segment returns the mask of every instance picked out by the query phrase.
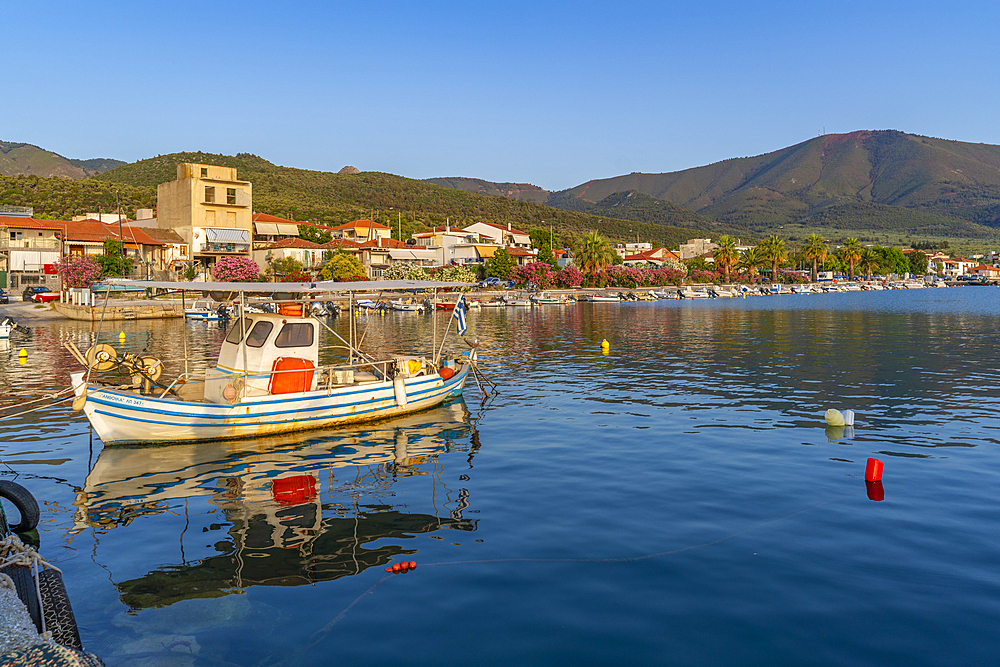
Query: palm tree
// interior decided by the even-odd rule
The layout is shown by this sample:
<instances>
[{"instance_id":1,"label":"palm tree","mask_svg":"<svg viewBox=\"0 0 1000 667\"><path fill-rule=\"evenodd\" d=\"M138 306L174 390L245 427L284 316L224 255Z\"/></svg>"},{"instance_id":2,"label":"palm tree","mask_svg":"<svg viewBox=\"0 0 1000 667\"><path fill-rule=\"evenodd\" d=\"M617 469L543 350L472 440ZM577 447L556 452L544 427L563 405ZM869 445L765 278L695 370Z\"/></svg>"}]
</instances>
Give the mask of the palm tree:
<instances>
[{"instance_id":1,"label":"palm tree","mask_svg":"<svg viewBox=\"0 0 1000 667\"><path fill-rule=\"evenodd\" d=\"M809 235L806 239L802 252L803 256L812 262L811 281L815 283L818 279L817 264L825 260L828 252L828 248L820 235L814 233Z\"/></svg>"},{"instance_id":2,"label":"palm tree","mask_svg":"<svg viewBox=\"0 0 1000 667\"><path fill-rule=\"evenodd\" d=\"M756 282L757 269L763 261L757 252L757 248L752 247L744 250L740 256L738 263L738 267L746 270L749 279L751 283Z\"/></svg>"},{"instance_id":3,"label":"palm tree","mask_svg":"<svg viewBox=\"0 0 1000 667\"><path fill-rule=\"evenodd\" d=\"M588 232L580 243L576 253L575 260L581 270L585 273L591 274L599 271L605 266L612 265L614 253L607 238L595 231Z\"/></svg>"},{"instance_id":4,"label":"palm tree","mask_svg":"<svg viewBox=\"0 0 1000 667\"><path fill-rule=\"evenodd\" d=\"M866 273L866 280L870 280L873 272L882 270L882 258L880 254L871 248L865 248L860 255L859 268Z\"/></svg>"},{"instance_id":5,"label":"palm tree","mask_svg":"<svg viewBox=\"0 0 1000 667\"><path fill-rule=\"evenodd\" d=\"M763 259L771 262L772 268L772 282L778 282L777 270L780 263L784 262L788 255L784 240L779 238L775 235L770 235L760 246L761 254Z\"/></svg>"},{"instance_id":6,"label":"palm tree","mask_svg":"<svg viewBox=\"0 0 1000 667\"><path fill-rule=\"evenodd\" d=\"M847 238L843 246L840 251L842 261L847 262L849 266L849 279L854 280L854 268L860 259L864 250L856 238Z\"/></svg>"},{"instance_id":7,"label":"palm tree","mask_svg":"<svg viewBox=\"0 0 1000 667\"><path fill-rule=\"evenodd\" d=\"M723 235L718 240L717 246L714 250L713 255L716 265L721 267L724 273L724 279L727 284L729 281L731 267L734 266L739 258L739 252L736 246L736 240L728 235Z\"/></svg>"}]
</instances>

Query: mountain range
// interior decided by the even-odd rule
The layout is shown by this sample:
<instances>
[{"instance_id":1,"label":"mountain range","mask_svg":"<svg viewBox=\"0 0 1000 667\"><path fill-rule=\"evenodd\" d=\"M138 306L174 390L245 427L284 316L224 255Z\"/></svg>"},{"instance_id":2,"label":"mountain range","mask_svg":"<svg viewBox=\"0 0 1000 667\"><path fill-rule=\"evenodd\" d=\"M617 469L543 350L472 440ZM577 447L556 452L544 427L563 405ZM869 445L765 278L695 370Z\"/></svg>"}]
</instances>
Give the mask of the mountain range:
<instances>
[{"instance_id":1,"label":"mountain range","mask_svg":"<svg viewBox=\"0 0 1000 667\"><path fill-rule=\"evenodd\" d=\"M786 227L890 231L913 234L992 236L1000 226L1000 146L937 139L887 130L824 135L760 156L729 159L710 165L662 174L638 173L589 181L567 190L549 192L528 184L493 183L467 178L432 178L430 182L476 192L522 198L558 208L653 222L661 221L710 229L715 225L760 234ZM678 221L688 212L687 222Z\"/></svg>"},{"instance_id":2,"label":"mountain range","mask_svg":"<svg viewBox=\"0 0 1000 667\"><path fill-rule=\"evenodd\" d=\"M60 217L112 206L118 194L126 208L155 206L155 184L174 179L178 162L193 161L237 167L240 178L254 182L254 209L280 216L334 224L365 216L402 228L400 232L451 222L460 226L480 219L527 229L553 227L571 237L595 228L618 242L636 237L669 246L694 236L716 236L725 233L752 238L774 233L793 242L814 231L835 240L849 236L894 244L933 238L993 244L1000 238L1000 146L953 141L884 130L820 136L764 155L733 159L675 172L655 174L637 173L589 181L563 191L549 191L526 183L499 183L464 177L419 180L345 167L340 173L312 171L279 166L252 154L173 153L128 164L112 159L71 160L29 144L0 142L0 204L34 205L38 214ZM61 182L78 178L76 186Z\"/></svg>"},{"instance_id":3,"label":"mountain range","mask_svg":"<svg viewBox=\"0 0 1000 667\"><path fill-rule=\"evenodd\" d=\"M122 161L108 158L71 159L31 144L6 142L0 141L0 175L8 176L32 174L45 177L85 178L111 170L126 163Z\"/></svg>"}]
</instances>

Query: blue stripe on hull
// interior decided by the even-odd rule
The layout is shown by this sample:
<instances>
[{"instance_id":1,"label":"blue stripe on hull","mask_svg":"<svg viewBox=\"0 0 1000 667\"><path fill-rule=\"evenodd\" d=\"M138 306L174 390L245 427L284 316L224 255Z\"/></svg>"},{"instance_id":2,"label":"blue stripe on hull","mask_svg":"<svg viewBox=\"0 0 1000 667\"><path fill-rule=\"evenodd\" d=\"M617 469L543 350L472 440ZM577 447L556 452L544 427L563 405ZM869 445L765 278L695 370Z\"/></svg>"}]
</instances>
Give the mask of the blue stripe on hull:
<instances>
[{"instance_id":1,"label":"blue stripe on hull","mask_svg":"<svg viewBox=\"0 0 1000 667\"><path fill-rule=\"evenodd\" d=\"M142 442L166 442L245 438L372 420L426 409L461 394L468 371L468 367L441 386L419 387L436 384L437 379L433 377L407 385L407 406L397 406L391 384L380 383L378 388L355 390L330 396L322 391L300 395L296 398L239 403L232 406L201 403L187 403L135 396L107 390L94 389L88 396L85 411L105 444L120 444ZM259 412L249 411L277 404L291 404L305 401L323 401L318 405L296 409ZM343 401L344 396L360 394L375 394L368 400ZM130 406L106 399L110 396L119 396L136 404ZM162 406L171 405L175 411L154 408L146 403ZM187 408L198 412L179 411L175 408Z\"/></svg>"}]
</instances>

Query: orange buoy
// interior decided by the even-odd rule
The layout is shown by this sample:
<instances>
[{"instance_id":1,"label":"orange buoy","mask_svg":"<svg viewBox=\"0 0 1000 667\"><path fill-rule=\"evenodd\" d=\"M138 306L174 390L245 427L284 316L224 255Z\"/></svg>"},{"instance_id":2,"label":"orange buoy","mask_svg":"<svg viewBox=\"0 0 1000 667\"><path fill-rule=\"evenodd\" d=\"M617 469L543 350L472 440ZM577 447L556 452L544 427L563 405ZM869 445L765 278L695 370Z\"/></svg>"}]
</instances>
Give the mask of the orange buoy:
<instances>
[{"instance_id":1,"label":"orange buoy","mask_svg":"<svg viewBox=\"0 0 1000 667\"><path fill-rule=\"evenodd\" d=\"M288 303L283 303L279 304L279 314L285 316L297 317L302 316L303 312L302 304L293 302Z\"/></svg>"},{"instance_id":2,"label":"orange buoy","mask_svg":"<svg viewBox=\"0 0 1000 667\"><path fill-rule=\"evenodd\" d=\"M392 567L389 567L385 568L386 573L387 572L393 572Z\"/></svg>"},{"instance_id":3,"label":"orange buoy","mask_svg":"<svg viewBox=\"0 0 1000 667\"><path fill-rule=\"evenodd\" d=\"M394 572L398 572L402 569L399 563L394 563L391 567L392 571Z\"/></svg>"},{"instance_id":4,"label":"orange buoy","mask_svg":"<svg viewBox=\"0 0 1000 667\"><path fill-rule=\"evenodd\" d=\"M438 372L443 380L448 380L455 375L455 370L449 367L443 367Z\"/></svg>"},{"instance_id":5,"label":"orange buoy","mask_svg":"<svg viewBox=\"0 0 1000 667\"><path fill-rule=\"evenodd\" d=\"M418 566L417 565L415 561L409 561L408 565L409 567L409 569L414 569Z\"/></svg>"},{"instance_id":6,"label":"orange buoy","mask_svg":"<svg viewBox=\"0 0 1000 667\"><path fill-rule=\"evenodd\" d=\"M881 481L866 481L866 489L868 498L873 501L884 501L884 489Z\"/></svg>"},{"instance_id":7,"label":"orange buoy","mask_svg":"<svg viewBox=\"0 0 1000 667\"><path fill-rule=\"evenodd\" d=\"M881 481L883 472L883 463L881 460L873 458L868 458L865 475L865 480L869 482L876 482Z\"/></svg>"}]
</instances>

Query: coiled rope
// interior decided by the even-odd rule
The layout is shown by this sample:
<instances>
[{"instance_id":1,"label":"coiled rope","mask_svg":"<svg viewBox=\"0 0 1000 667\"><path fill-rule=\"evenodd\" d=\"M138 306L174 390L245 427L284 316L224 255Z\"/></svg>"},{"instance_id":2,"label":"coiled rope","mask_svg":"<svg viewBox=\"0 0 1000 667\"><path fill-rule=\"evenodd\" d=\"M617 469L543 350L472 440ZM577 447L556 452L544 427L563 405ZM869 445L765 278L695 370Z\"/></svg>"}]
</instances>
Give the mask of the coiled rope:
<instances>
[{"instance_id":1,"label":"coiled rope","mask_svg":"<svg viewBox=\"0 0 1000 667\"><path fill-rule=\"evenodd\" d=\"M35 590L41 611L43 604L39 578L40 568L43 567L54 570L62 574L62 570L45 561L38 553L36 549L23 543L17 535L9 535L0 541L0 569L10 566L18 566L30 568L35 585ZM42 636L47 639L51 638L51 633L47 631L45 622L44 613L40 613L41 621ZM6 579L1 583L5 586L15 585L10 577L5 575Z\"/></svg>"}]
</instances>

